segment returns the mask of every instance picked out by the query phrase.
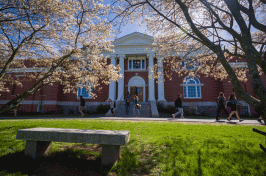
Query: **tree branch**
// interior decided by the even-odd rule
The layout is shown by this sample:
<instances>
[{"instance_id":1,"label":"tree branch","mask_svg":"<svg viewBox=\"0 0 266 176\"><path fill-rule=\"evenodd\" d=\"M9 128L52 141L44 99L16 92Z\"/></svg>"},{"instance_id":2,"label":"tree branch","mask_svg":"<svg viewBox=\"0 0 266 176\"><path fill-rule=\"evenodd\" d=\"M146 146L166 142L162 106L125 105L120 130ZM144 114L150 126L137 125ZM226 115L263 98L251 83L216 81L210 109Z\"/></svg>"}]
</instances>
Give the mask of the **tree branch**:
<instances>
[{"instance_id":1,"label":"tree branch","mask_svg":"<svg viewBox=\"0 0 266 176\"><path fill-rule=\"evenodd\" d=\"M265 34L266 32L266 25L264 25L258 22L256 18L254 10L252 4L250 4L250 9L248 9L240 4L239 3L239 7L242 12L249 16L249 21L255 28L260 30L264 32ZM265 3L266 5L266 0Z\"/></svg>"},{"instance_id":2,"label":"tree branch","mask_svg":"<svg viewBox=\"0 0 266 176\"><path fill-rule=\"evenodd\" d=\"M115 18L114 18L110 21L108 22L111 23L115 20L115 19L119 17L123 14L130 9L135 6L144 5L145 3L146 2L141 2L133 4L129 1L127 0L126 1L129 5L129 7L125 8L122 12L115 16Z\"/></svg>"},{"instance_id":3,"label":"tree branch","mask_svg":"<svg viewBox=\"0 0 266 176\"><path fill-rule=\"evenodd\" d=\"M179 28L183 32L187 35L196 40L202 43L204 41L202 41L198 38L189 33L189 32L182 27L180 25L168 18L157 9L148 1L150 0L146 0L147 4L155 11L161 16L165 19Z\"/></svg>"},{"instance_id":4,"label":"tree branch","mask_svg":"<svg viewBox=\"0 0 266 176\"><path fill-rule=\"evenodd\" d=\"M233 36L235 36L238 40L241 39L241 35L240 35L235 31L232 29L233 23L233 22L231 19L230 28L225 25L222 21L218 15L211 7L210 3L209 3L205 0L201 0L201 1L206 7L206 8L210 10L213 15L214 15L218 22L224 29L225 30L228 32ZM224 11L224 10L220 10L226 13L229 13ZM230 16L232 16L231 14Z\"/></svg>"},{"instance_id":5,"label":"tree branch","mask_svg":"<svg viewBox=\"0 0 266 176\"><path fill-rule=\"evenodd\" d=\"M2 69L0 73L0 79L2 79L6 72L6 71L9 67L11 63L14 59L18 51L20 50L24 43L25 43L30 40L32 40L34 35L39 31L47 25L43 25L43 26L39 28L39 29L32 32L30 36L29 34L29 36L24 38L22 41L12 53L11 56L10 56L5 64L5 65Z\"/></svg>"}]
</instances>

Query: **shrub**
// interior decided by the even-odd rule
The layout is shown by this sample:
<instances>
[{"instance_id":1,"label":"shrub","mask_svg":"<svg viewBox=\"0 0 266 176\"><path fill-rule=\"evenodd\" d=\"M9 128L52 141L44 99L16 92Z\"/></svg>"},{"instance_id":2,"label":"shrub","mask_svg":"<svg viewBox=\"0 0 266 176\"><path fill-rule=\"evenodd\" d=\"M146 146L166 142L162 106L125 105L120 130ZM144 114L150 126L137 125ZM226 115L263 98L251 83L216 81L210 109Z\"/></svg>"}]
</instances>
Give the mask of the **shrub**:
<instances>
[{"instance_id":1,"label":"shrub","mask_svg":"<svg viewBox=\"0 0 266 176\"><path fill-rule=\"evenodd\" d=\"M75 112L73 109L69 109L68 114L72 115L76 113Z\"/></svg>"},{"instance_id":2,"label":"shrub","mask_svg":"<svg viewBox=\"0 0 266 176\"><path fill-rule=\"evenodd\" d=\"M108 112L110 108L110 105L108 104L102 105L104 104L100 104L96 109L96 112L99 113L104 113L104 114Z\"/></svg>"},{"instance_id":3,"label":"shrub","mask_svg":"<svg viewBox=\"0 0 266 176\"><path fill-rule=\"evenodd\" d=\"M164 113L171 114L175 112L175 107L170 105L166 106L166 107L161 105L160 102L157 106L159 114L160 113Z\"/></svg>"}]
</instances>

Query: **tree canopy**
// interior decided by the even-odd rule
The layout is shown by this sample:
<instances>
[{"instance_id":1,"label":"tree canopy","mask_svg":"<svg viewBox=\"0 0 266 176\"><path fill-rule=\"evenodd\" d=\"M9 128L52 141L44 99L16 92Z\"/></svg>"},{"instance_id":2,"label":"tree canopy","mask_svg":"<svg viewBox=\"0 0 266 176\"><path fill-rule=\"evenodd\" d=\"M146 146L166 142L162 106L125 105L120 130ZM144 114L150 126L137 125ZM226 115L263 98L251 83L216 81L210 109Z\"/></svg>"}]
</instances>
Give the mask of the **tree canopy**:
<instances>
[{"instance_id":1,"label":"tree canopy","mask_svg":"<svg viewBox=\"0 0 266 176\"><path fill-rule=\"evenodd\" d=\"M5 105L1 107L0 112L3 112L9 109L11 105L18 106L22 100L42 88L43 86L58 82L65 85L65 92L75 91L77 86L82 87L86 87L89 91L90 88L99 86L99 80L107 84L111 81L118 80L121 76L119 73L119 68L111 65L107 65L107 59L100 54L104 50L111 51L111 42L108 38L112 38L113 31L111 26L106 19L107 14L110 9L110 5L105 5L100 1L59 0L0 0L0 56L0 92L8 92L7 82L13 84L23 86L19 79L10 76L10 72L15 69L24 72L28 78L36 80L36 83L22 94L12 100ZM27 73L28 67L37 69L39 71L32 73ZM30 63L30 66L24 63Z\"/></svg>"}]
</instances>

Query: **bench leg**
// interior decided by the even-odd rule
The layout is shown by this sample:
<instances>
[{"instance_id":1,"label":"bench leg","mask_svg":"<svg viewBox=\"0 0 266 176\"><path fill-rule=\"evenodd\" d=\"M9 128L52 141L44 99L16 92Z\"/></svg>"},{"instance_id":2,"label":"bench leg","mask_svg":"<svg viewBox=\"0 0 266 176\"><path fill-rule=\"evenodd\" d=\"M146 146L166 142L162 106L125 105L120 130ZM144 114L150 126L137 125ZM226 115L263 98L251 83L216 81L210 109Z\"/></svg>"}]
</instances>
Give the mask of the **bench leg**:
<instances>
[{"instance_id":1,"label":"bench leg","mask_svg":"<svg viewBox=\"0 0 266 176\"><path fill-rule=\"evenodd\" d=\"M27 140L26 142L25 151L25 155L30 157L34 159L36 159L43 156L49 152L51 148L52 144L52 142L50 141L37 141Z\"/></svg>"},{"instance_id":2,"label":"bench leg","mask_svg":"<svg viewBox=\"0 0 266 176\"><path fill-rule=\"evenodd\" d=\"M114 165L119 158L120 156L121 146L117 145L102 145L102 162L101 160L102 165Z\"/></svg>"}]
</instances>

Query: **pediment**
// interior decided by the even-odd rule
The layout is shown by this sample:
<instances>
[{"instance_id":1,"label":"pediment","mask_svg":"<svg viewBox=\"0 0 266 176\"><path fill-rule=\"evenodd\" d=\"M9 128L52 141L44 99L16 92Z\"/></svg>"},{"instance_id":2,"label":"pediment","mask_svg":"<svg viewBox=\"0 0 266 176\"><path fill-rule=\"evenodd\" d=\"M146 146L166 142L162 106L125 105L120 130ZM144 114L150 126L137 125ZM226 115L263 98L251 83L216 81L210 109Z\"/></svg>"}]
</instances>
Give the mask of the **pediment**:
<instances>
[{"instance_id":1,"label":"pediment","mask_svg":"<svg viewBox=\"0 0 266 176\"><path fill-rule=\"evenodd\" d=\"M114 46L129 45L150 45L152 44L154 40L153 37L152 37L148 35L137 32L133 32L135 33L132 33L123 37L117 39L113 41Z\"/></svg>"}]
</instances>

